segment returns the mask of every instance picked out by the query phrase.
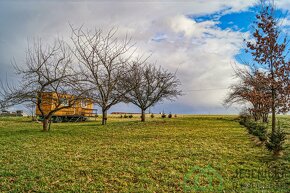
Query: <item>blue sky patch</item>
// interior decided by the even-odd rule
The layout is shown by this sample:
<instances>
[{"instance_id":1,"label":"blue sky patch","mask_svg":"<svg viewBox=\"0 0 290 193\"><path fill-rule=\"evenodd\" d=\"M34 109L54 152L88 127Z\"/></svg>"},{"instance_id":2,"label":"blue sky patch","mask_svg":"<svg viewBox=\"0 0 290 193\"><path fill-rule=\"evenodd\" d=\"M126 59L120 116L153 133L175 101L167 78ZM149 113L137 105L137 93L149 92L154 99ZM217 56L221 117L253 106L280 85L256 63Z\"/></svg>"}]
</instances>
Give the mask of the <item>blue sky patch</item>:
<instances>
[{"instance_id":1,"label":"blue sky patch","mask_svg":"<svg viewBox=\"0 0 290 193\"><path fill-rule=\"evenodd\" d=\"M200 16L188 15L188 19L189 18L197 22L211 21L215 21L217 22L216 27L220 28L221 30L225 30L229 29L233 31L247 32L251 33L254 29L253 23L256 19L256 15L257 11L259 11L257 7L252 7L248 9L248 10L240 12L236 12L227 14L223 14L227 9L224 10L220 12L214 13L213 14ZM242 48L239 53L235 56L235 58L239 63L244 64L252 61L252 58L250 53L246 53L244 48ZM275 11L275 17L284 19L286 14L287 16L287 12L285 12L280 9L276 10ZM289 28L289 26L285 26L283 31L287 31ZM284 35L286 34L282 34L282 38Z\"/></svg>"},{"instance_id":2,"label":"blue sky patch","mask_svg":"<svg viewBox=\"0 0 290 193\"><path fill-rule=\"evenodd\" d=\"M169 37L164 33L159 33L155 34L155 35L152 39L152 41L160 42L167 39Z\"/></svg>"},{"instance_id":3,"label":"blue sky patch","mask_svg":"<svg viewBox=\"0 0 290 193\"><path fill-rule=\"evenodd\" d=\"M228 29L230 29L234 31L238 31L245 32L250 30L250 26L253 21L255 20L255 13L253 9L250 9L250 10L242 12L226 14L216 13L208 15L200 16L197 17L193 16L187 16L190 18L196 21L197 22L201 22L205 21L210 20L218 21L217 26L218 27L223 30Z\"/></svg>"},{"instance_id":4,"label":"blue sky patch","mask_svg":"<svg viewBox=\"0 0 290 193\"><path fill-rule=\"evenodd\" d=\"M245 32L250 31L250 27L253 22L255 19L255 13L252 11L244 11L246 12L234 13L233 13L221 16L219 24L217 24L218 27L224 30L225 29L230 29L234 31L238 31Z\"/></svg>"}]
</instances>

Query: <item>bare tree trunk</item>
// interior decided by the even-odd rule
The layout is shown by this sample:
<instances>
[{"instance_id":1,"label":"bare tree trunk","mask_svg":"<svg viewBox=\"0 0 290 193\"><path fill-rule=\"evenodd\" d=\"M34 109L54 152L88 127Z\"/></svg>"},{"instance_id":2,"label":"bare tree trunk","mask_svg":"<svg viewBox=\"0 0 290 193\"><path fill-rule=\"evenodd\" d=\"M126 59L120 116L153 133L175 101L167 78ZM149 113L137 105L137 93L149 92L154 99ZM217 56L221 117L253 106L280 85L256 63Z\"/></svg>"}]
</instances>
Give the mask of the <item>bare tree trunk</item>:
<instances>
[{"instance_id":1,"label":"bare tree trunk","mask_svg":"<svg viewBox=\"0 0 290 193\"><path fill-rule=\"evenodd\" d=\"M141 109L141 122L145 122L145 110L143 109Z\"/></svg>"},{"instance_id":2,"label":"bare tree trunk","mask_svg":"<svg viewBox=\"0 0 290 193\"><path fill-rule=\"evenodd\" d=\"M272 85L272 99L271 103L272 102L271 106L272 114L272 133L274 133L276 128L276 114L275 110L276 112L275 105L275 91Z\"/></svg>"},{"instance_id":3,"label":"bare tree trunk","mask_svg":"<svg viewBox=\"0 0 290 193\"><path fill-rule=\"evenodd\" d=\"M49 128L48 129L49 123L49 118L45 117L44 116L43 125L43 130L41 131L47 132Z\"/></svg>"},{"instance_id":4,"label":"bare tree trunk","mask_svg":"<svg viewBox=\"0 0 290 193\"><path fill-rule=\"evenodd\" d=\"M107 110L104 110L103 108L102 113L102 125L105 125L107 121Z\"/></svg>"},{"instance_id":5,"label":"bare tree trunk","mask_svg":"<svg viewBox=\"0 0 290 193\"><path fill-rule=\"evenodd\" d=\"M258 121L259 120L258 116L256 112L254 112L253 115L255 121Z\"/></svg>"},{"instance_id":6,"label":"bare tree trunk","mask_svg":"<svg viewBox=\"0 0 290 193\"><path fill-rule=\"evenodd\" d=\"M263 113L263 123L267 123L268 121L268 113Z\"/></svg>"}]
</instances>

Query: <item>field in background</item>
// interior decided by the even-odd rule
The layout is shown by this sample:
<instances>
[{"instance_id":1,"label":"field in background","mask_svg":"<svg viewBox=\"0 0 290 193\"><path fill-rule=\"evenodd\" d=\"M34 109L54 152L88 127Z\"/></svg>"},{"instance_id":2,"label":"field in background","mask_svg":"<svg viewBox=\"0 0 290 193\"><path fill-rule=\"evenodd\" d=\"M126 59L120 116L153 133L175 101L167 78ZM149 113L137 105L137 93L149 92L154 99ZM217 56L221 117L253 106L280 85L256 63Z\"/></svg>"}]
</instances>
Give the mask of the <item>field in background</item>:
<instances>
[{"instance_id":1,"label":"field in background","mask_svg":"<svg viewBox=\"0 0 290 193\"><path fill-rule=\"evenodd\" d=\"M52 130L47 133L41 132L41 124L32 122L27 118L20 118L14 117L10 118L0 117L0 191L23 192L35 191L40 192L166 192L197 192L201 190L209 190L229 192L288 192L290 184L290 153L289 146L283 157L275 161L264 147L258 145L252 137L248 135L246 129L242 127L234 120L236 116L201 116L185 115L170 119L160 119L161 115L155 115L155 118L146 117L148 122L143 123L139 122L139 116L135 115L132 119L126 118L119 118L120 114L109 117L107 126L100 126L100 118L81 123L58 123L52 125ZM282 125L290 135L290 120L289 116L280 117ZM278 174L278 180L271 174Z\"/></svg>"}]
</instances>

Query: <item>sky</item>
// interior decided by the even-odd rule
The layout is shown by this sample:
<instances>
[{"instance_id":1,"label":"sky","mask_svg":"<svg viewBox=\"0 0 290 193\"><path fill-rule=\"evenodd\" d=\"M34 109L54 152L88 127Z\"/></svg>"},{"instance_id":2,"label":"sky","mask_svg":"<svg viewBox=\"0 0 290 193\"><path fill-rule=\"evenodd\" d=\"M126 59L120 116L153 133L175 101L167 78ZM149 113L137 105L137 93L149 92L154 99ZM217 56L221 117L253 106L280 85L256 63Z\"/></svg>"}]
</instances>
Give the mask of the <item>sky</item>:
<instances>
[{"instance_id":1,"label":"sky","mask_svg":"<svg viewBox=\"0 0 290 193\"><path fill-rule=\"evenodd\" d=\"M13 80L17 78L13 71L11 61L15 61L18 65L23 65L25 61L25 54L28 42L35 38L40 38L50 43L54 38L59 37L69 41L71 34L69 24L78 27L82 25L86 28L91 29L97 28L105 31L113 27L118 27L118 36L123 37L127 33L137 45L137 53L151 54L150 60L172 72L177 71L177 77L182 82L180 88L184 93L174 101L165 101L154 106L149 110L156 113L161 112L177 114L231 114L240 112L238 107L225 108L222 103L228 92L229 85L235 81L233 77L233 65L241 65L241 59L248 59L243 50L245 46L243 40L249 38L255 16L255 6L258 1L250 0L188 0L177 1L165 0L161 1L149 0L94 0L49 0L0 0L0 79L6 79ZM276 5L282 15L286 17L283 21L284 30L288 31L290 24L290 16L285 15L290 9L290 0L277 0ZM109 111L138 112L138 108L132 105L120 104L112 107Z\"/></svg>"}]
</instances>

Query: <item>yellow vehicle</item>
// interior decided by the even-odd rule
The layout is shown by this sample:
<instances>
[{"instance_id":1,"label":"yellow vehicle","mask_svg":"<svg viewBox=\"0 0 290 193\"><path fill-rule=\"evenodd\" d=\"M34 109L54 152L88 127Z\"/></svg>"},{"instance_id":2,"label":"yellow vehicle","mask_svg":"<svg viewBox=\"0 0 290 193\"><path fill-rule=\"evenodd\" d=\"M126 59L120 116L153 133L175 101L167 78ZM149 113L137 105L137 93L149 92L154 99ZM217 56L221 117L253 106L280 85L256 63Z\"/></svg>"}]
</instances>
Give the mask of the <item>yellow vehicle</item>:
<instances>
[{"instance_id":1,"label":"yellow vehicle","mask_svg":"<svg viewBox=\"0 0 290 193\"><path fill-rule=\"evenodd\" d=\"M45 115L57 108L64 107L66 107L57 111L53 114L52 119L53 122L71 122L84 121L89 117L97 116L97 109L93 109L94 105L91 99L87 99L87 98L82 99L72 100L74 96L73 95L54 93L56 92L42 92L39 100L41 100L41 108ZM39 116L40 120L43 119L42 114L38 107L36 105L36 115ZM70 106L69 103L70 101L74 101L74 104Z\"/></svg>"}]
</instances>

